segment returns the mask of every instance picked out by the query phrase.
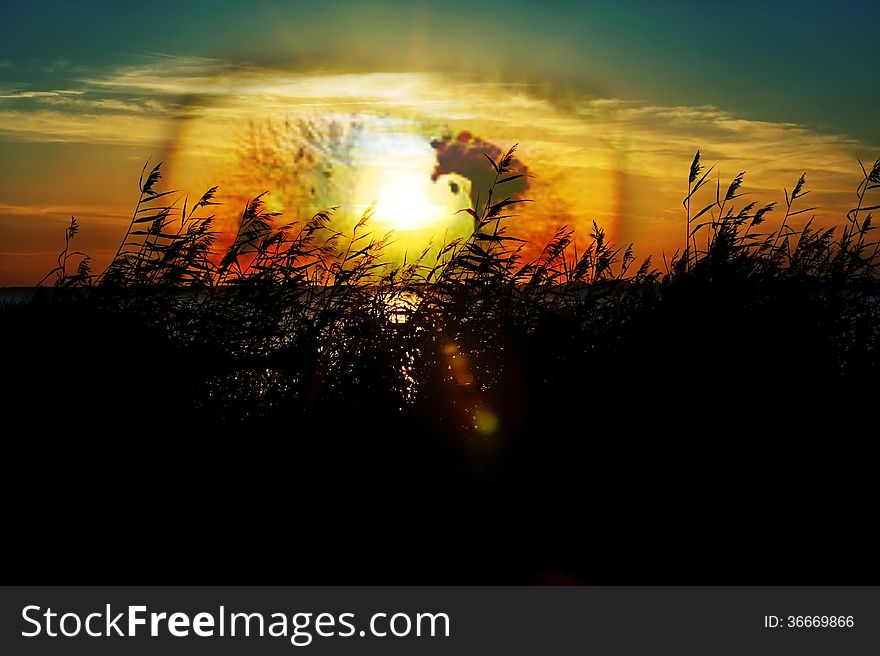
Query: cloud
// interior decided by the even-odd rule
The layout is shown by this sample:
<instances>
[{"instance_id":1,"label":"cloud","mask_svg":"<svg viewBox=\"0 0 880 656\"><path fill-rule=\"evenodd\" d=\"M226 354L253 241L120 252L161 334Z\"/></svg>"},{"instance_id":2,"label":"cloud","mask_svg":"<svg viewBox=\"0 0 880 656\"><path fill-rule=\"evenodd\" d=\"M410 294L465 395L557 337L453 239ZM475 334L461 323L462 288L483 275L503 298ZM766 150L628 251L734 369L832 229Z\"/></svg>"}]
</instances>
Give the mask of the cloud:
<instances>
[{"instance_id":1,"label":"cloud","mask_svg":"<svg viewBox=\"0 0 880 656\"><path fill-rule=\"evenodd\" d=\"M479 194L486 191L495 179L495 174L485 158L490 157L496 163L500 161L506 151L499 146L483 139L467 131L461 131L455 137L447 135L430 143L436 154L436 163L430 179L436 181L441 175L458 174L471 180L471 206L476 207L479 201ZM520 197L528 187L527 167L514 156L511 169L516 172L525 176L506 184L503 191L505 197Z\"/></svg>"},{"instance_id":2,"label":"cloud","mask_svg":"<svg viewBox=\"0 0 880 656\"><path fill-rule=\"evenodd\" d=\"M175 95L212 93L217 94L233 93L236 85L253 73L265 73L264 69L256 68L246 64L236 64L224 60L200 57L184 57L161 55L150 56L143 64L119 67L103 75L96 75L83 79L84 83L96 89L105 89L128 90Z\"/></svg>"},{"instance_id":3,"label":"cloud","mask_svg":"<svg viewBox=\"0 0 880 656\"><path fill-rule=\"evenodd\" d=\"M163 121L150 117L132 116L128 114L102 114L64 112L40 109L26 111L22 110L0 110L0 138L13 141L60 142L78 142L100 144L132 145L139 144L161 144L167 129Z\"/></svg>"},{"instance_id":4,"label":"cloud","mask_svg":"<svg viewBox=\"0 0 880 656\"><path fill-rule=\"evenodd\" d=\"M0 91L0 99L5 99L9 100L20 99L50 98L76 96L84 94L84 90L75 90L68 89L64 90L22 90Z\"/></svg>"},{"instance_id":5,"label":"cloud","mask_svg":"<svg viewBox=\"0 0 880 656\"><path fill-rule=\"evenodd\" d=\"M57 60L42 69L47 73L75 73L80 74L89 72L92 68L66 60Z\"/></svg>"},{"instance_id":6,"label":"cloud","mask_svg":"<svg viewBox=\"0 0 880 656\"><path fill-rule=\"evenodd\" d=\"M32 217L51 217L66 223L68 216L87 214L92 218L117 219L123 219L130 218L130 213L115 211L107 206L100 205L85 206L81 205L25 204L12 204L0 202L0 216L8 215Z\"/></svg>"},{"instance_id":7,"label":"cloud","mask_svg":"<svg viewBox=\"0 0 880 656\"><path fill-rule=\"evenodd\" d=\"M180 106L154 98L133 98L129 99L113 98L93 98L56 96L40 97L39 102L49 105L73 108L84 111L96 111L114 113L132 113L169 114L182 107Z\"/></svg>"}]
</instances>

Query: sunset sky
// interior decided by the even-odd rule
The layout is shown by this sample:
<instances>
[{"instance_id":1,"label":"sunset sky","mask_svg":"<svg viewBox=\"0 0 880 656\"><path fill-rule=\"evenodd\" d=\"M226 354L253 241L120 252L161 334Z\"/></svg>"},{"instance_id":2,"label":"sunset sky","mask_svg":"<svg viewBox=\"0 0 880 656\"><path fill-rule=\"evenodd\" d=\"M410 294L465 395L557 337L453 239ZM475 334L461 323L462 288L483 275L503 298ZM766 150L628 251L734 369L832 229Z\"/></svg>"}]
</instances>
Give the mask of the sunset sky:
<instances>
[{"instance_id":1,"label":"sunset sky","mask_svg":"<svg viewBox=\"0 0 880 656\"><path fill-rule=\"evenodd\" d=\"M377 229L396 231L392 257L464 233L468 216L454 212L469 205L486 184L483 151L493 155L519 142L518 162L531 176L515 193L534 200L511 225L511 231L539 243L563 223L576 228L583 240L594 218L620 243L635 242L637 255L661 255L682 246L682 197L686 191L688 166L698 147L707 162L717 163L722 183L747 170L745 189L760 201L779 200L805 170L819 222L837 222L851 205L861 159L873 161L880 153L880 79L876 72L876 16L866 1L772 3L504 1L391 2L156 1L147 3L11 1L3 4L0 46L0 285L34 285L51 266L71 214L80 221L79 247L104 265L119 242L137 197L137 178L145 161L165 161L166 186L197 196L213 184L220 184L220 218L230 224L247 198L268 190L270 207L295 220L327 206L339 206L340 229L375 201Z\"/></svg>"}]
</instances>

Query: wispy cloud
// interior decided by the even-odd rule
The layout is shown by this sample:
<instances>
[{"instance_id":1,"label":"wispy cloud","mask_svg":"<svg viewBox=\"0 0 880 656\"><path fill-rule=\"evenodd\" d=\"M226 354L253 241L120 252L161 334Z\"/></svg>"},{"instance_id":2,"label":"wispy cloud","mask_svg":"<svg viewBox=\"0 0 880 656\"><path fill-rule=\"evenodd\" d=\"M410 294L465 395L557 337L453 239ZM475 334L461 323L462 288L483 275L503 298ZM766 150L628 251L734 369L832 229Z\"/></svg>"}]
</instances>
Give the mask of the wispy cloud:
<instances>
[{"instance_id":1,"label":"wispy cloud","mask_svg":"<svg viewBox=\"0 0 880 656\"><path fill-rule=\"evenodd\" d=\"M127 145L148 143L160 145L165 135L166 129L161 121L151 117L132 116L128 114L97 114L34 109L29 111L0 109L0 139L16 141L59 142L77 142L97 144L110 144Z\"/></svg>"},{"instance_id":2,"label":"wispy cloud","mask_svg":"<svg viewBox=\"0 0 880 656\"><path fill-rule=\"evenodd\" d=\"M67 60L57 60L44 67L43 71L47 73L67 73L82 74L90 72L93 68Z\"/></svg>"},{"instance_id":3,"label":"wispy cloud","mask_svg":"<svg viewBox=\"0 0 880 656\"><path fill-rule=\"evenodd\" d=\"M213 116L228 120L295 111L336 111L415 116L434 121L476 121L493 123L506 133L517 130L516 141L558 141L564 151L569 146L628 148L649 159L696 146L717 152L719 157L779 160L784 156L809 153L830 147L854 147L856 143L839 135L819 135L793 123L772 123L746 119L712 106L655 106L612 98L586 99L567 109L561 109L527 85L487 84L429 74L381 73L353 74L299 74L210 58L154 55L139 63L75 79L76 89L0 90L0 103L30 100L37 104L27 110L41 115L32 121L19 121L20 128L4 123L5 133L25 132L28 139L39 139L38 125L47 127L47 140L55 140L67 132L70 138L96 136L96 130L85 130L76 114L91 113L106 115L150 114L157 118L191 116L196 109L209 120ZM130 142L132 134L113 135L116 124L110 119L101 141L112 141L117 135ZM53 66L75 69L71 62L56 62ZM51 105L55 113L47 113L41 105Z\"/></svg>"},{"instance_id":4,"label":"wispy cloud","mask_svg":"<svg viewBox=\"0 0 880 656\"><path fill-rule=\"evenodd\" d=\"M84 84L97 89L125 90L173 95L198 94L221 94L229 93L240 87L242 80L265 73L265 69L245 64L236 64L223 60L199 57L185 57L156 55L147 59L143 64L120 67L104 75L97 75L82 79Z\"/></svg>"},{"instance_id":5,"label":"wispy cloud","mask_svg":"<svg viewBox=\"0 0 880 656\"><path fill-rule=\"evenodd\" d=\"M106 205L94 205L90 206L57 204L20 204L0 203L0 216L5 215L40 217L52 217L64 222L68 216L87 214L91 218L120 219L130 218L130 214L118 211L114 208Z\"/></svg>"},{"instance_id":6,"label":"wispy cloud","mask_svg":"<svg viewBox=\"0 0 880 656\"><path fill-rule=\"evenodd\" d=\"M12 100L19 99L49 98L53 98L75 96L82 95L86 92L83 90L77 90L65 89L63 90L16 90L0 91L0 99Z\"/></svg>"},{"instance_id":7,"label":"wispy cloud","mask_svg":"<svg viewBox=\"0 0 880 656\"><path fill-rule=\"evenodd\" d=\"M132 98L128 99L116 98L101 98L54 96L40 97L39 103L58 107L73 108L85 112L91 111L149 114L155 115L160 114L171 114L182 107L156 98Z\"/></svg>"}]
</instances>

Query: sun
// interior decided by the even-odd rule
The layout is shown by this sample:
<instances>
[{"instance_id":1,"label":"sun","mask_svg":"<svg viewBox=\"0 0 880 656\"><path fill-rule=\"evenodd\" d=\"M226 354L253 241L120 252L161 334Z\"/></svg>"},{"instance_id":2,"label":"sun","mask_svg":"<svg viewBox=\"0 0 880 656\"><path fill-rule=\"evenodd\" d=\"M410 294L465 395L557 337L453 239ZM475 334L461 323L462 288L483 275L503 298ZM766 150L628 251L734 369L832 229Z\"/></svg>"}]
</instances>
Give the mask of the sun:
<instances>
[{"instance_id":1,"label":"sun","mask_svg":"<svg viewBox=\"0 0 880 656\"><path fill-rule=\"evenodd\" d=\"M362 133L355 152L358 176L354 191L352 209L358 211L373 205L371 225L378 230L395 232L394 244L403 251L423 248L427 243L438 239L458 237L462 228L468 226L456 212L469 205L470 181L458 174L432 175L436 164L435 153L427 137L423 135L375 130Z\"/></svg>"},{"instance_id":2,"label":"sun","mask_svg":"<svg viewBox=\"0 0 880 656\"><path fill-rule=\"evenodd\" d=\"M374 214L375 223L397 231L406 231L419 230L434 227L446 221L455 210L450 202L448 190L443 189L442 185L431 182L426 174L402 170L384 172L385 179L380 182Z\"/></svg>"}]
</instances>

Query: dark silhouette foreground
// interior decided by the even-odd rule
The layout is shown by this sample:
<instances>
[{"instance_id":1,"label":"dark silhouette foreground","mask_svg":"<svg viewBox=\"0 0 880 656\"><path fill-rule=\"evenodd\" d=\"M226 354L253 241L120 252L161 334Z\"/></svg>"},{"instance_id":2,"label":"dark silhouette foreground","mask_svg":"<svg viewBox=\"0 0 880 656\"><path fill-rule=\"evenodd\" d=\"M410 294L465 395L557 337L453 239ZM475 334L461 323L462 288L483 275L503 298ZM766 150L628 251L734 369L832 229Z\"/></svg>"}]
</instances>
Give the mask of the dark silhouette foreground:
<instances>
[{"instance_id":1,"label":"dark silhouette foreground","mask_svg":"<svg viewBox=\"0 0 880 656\"><path fill-rule=\"evenodd\" d=\"M196 218L213 203L213 190L177 219L156 190L158 166L141 186L142 200L119 254L99 278L81 266L69 273L67 249L59 259L58 286L2 308L8 411L28 432L6 437L20 452L7 459L12 543L27 580L246 583L874 583L879 579L869 529L874 510L873 405L878 391L880 294L868 195L880 182L880 162L867 171L843 232L791 228L805 182L786 193L786 215L774 232L760 229L772 207L736 207L742 176L702 211L691 209L706 178L697 156L689 175L688 248L660 274L647 263L633 273L631 254L610 248L597 227L589 251L572 256L571 233L562 228L534 262L524 263L504 225L513 200L501 198L511 156L499 160L489 202L475 213L472 237L395 269L381 268L382 242L359 226L351 237L332 234L325 214L305 226L277 228L257 198L246 207L238 236L222 257L214 254L210 217Z\"/></svg>"}]
</instances>

